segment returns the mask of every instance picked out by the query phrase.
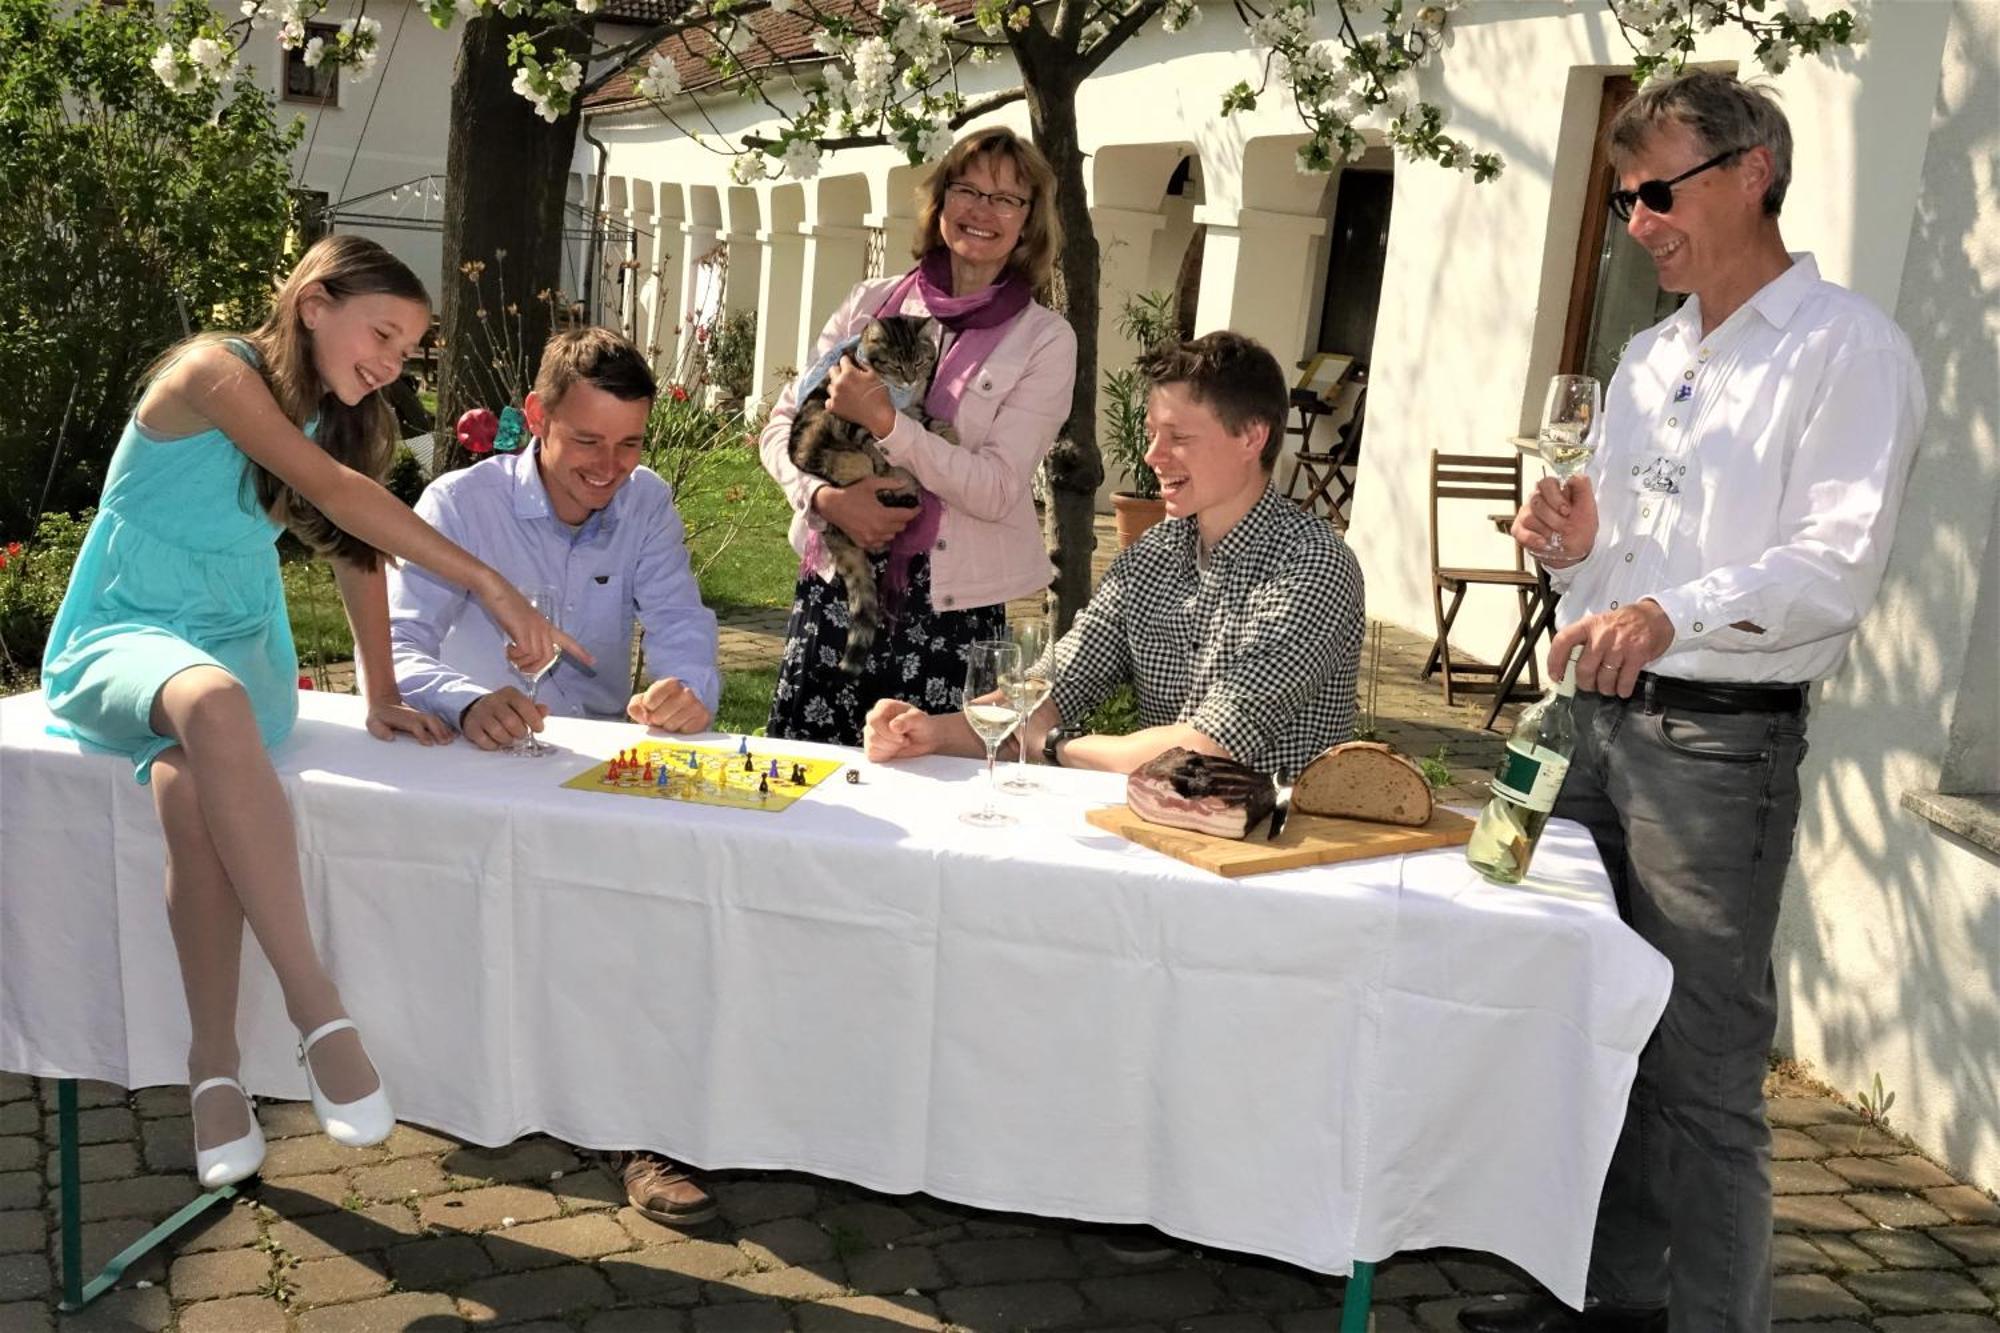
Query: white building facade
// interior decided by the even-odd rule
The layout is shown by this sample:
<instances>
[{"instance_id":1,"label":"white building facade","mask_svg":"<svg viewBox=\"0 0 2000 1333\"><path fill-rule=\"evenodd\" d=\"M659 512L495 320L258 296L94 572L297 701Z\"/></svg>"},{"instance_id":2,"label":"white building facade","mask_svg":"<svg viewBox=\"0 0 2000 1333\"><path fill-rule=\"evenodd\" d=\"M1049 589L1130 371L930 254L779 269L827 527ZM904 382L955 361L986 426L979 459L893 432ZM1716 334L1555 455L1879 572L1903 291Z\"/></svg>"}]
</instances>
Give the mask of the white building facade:
<instances>
[{"instance_id":1,"label":"white building facade","mask_svg":"<svg viewBox=\"0 0 2000 1333\"><path fill-rule=\"evenodd\" d=\"M1787 1005L1779 1042L1850 1094L1877 1074L1898 1096L1891 1123L1985 1186L2000 1186L2000 860L1993 794L2000 784L2000 270L2000 2L1883 0L1865 48L1832 64L1806 59L1775 81L1796 135L1793 183L1783 222L1790 247L1815 253L1823 273L1893 311L1918 348L1932 407L1882 596L1844 668L1816 694L1803 823L1777 961ZM1391 173L1365 432L1349 538L1364 564L1371 616L1429 634L1431 627L1428 462L1431 451L1503 454L1534 422L1548 377L1566 357L1578 277L1597 264L1585 202L1607 81L1629 73L1629 50L1602 6L1475 0L1452 15L1445 59L1424 77L1424 95L1448 108L1453 133L1507 160L1496 183L1373 154L1347 170ZM1133 354L1111 322L1126 295L1181 287L1193 296L1197 333L1230 326L1260 338L1288 365L1319 349L1339 296L1326 279L1345 232L1340 177L1297 172L1298 123L1279 97L1230 120L1217 112L1223 91L1260 70L1228 8L1213 5L1204 25L1175 36L1149 29L1086 83L1078 100L1093 223L1102 252L1101 367L1118 368ZM756 390L768 397L805 361L833 305L864 275L906 265L918 173L887 149L830 154L814 181L731 185L728 158L679 135L648 107L599 108L587 123L606 151L579 151L578 182L601 170L608 208L642 233L641 277L628 300L638 334L667 369L677 363L693 293L726 254L721 304L759 312ZM1455 640L1494 661L1514 620L1511 597L1470 602ZM1485 524L1453 536L1452 563L1508 562L1506 539ZM1698 58L1755 74L1747 44L1716 33ZM757 127L756 107L709 104L723 132ZM1010 65L976 71L968 96L1007 85ZM1018 104L995 117L1026 132ZM1199 280L1186 277L1199 233Z\"/></svg>"}]
</instances>

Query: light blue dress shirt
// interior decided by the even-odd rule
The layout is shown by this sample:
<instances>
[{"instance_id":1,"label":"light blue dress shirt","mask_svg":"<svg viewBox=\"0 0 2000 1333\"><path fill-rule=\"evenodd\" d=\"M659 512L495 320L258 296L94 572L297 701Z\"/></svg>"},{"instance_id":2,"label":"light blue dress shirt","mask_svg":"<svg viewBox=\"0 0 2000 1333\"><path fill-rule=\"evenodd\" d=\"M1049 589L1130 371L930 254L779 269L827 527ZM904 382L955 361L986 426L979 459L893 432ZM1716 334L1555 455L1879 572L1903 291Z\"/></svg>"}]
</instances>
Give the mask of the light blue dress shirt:
<instances>
[{"instance_id":1,"label":"light blue dress shirt","mask_svg":"<svg viewBox=\"0 0 2000 1333\"><path fill-rule=\"evenodd\" d=\"M540 443L518 455L497 456L433 480L416 505L417 514L525 592L544 586L561 594L560 626L598 659L594 668L565 655L541 682L538 699L555 715L618 718L631 698L630 647L635 618L644 630L644 664L649 678L677 677L713 712L720 694L716 617L702 604L669 484L648 468L638 467L606 506L575 529L556 518L536 463ZM504 634L469 593L413 565L391 566L388 577L393 658L398 685L406 701L457 725L465 709L477 699L507 685L525 688L507 665Z\"/></svg>"}]
</instances>

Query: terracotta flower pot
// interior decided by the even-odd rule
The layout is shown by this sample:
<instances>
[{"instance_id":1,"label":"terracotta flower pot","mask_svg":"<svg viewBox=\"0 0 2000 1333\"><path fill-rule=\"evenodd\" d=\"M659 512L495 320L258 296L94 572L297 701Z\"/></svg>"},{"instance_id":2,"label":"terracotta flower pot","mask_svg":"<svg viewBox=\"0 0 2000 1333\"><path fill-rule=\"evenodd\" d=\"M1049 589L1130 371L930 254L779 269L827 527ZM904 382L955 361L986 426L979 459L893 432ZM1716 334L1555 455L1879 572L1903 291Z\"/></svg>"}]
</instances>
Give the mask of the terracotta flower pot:
<instances>
[{"instance_id":1,"label":"terracotta flower pot","mask_svg":"<svg viewBox=\"0 0 2000 1333\"><path fill-rule=\"evenodd\" d=\"M1165 515L1164 501L1158 498L1145 498L1125 493L1114 493L1113 500L1115 523L1121 549L1129 546Z\"/></svg>"}]
</instances>

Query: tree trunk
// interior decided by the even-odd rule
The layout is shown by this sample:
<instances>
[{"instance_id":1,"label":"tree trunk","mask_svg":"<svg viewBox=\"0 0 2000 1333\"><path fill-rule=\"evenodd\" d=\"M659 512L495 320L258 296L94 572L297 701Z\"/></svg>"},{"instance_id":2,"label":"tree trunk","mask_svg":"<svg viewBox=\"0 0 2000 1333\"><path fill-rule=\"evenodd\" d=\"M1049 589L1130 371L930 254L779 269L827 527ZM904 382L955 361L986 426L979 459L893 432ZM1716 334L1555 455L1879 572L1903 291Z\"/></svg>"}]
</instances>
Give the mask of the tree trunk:
<instances>
[{"instance_id":1,"label":"tree trunk","mask_svg":"<svg viewBox=\"0 0 2000 1333\"><path fill-rule=\"evenodd\" d=\"M1068 422L1047 458L1046 471L1050 493L1045 529L1057 576L1051 590L1051 610L1057 633L1065 631L1092 592L1091 564L1095 543L1095 497L1105 475L1096 437L1097 339L1100 306L1099 250L1089 216L1084 166L1077 128L1075 56L1044 35L1040 41L1016 41L1015 50L1023 76L1033 140L1050 162L1058 182L1055 203L1064 239L1059 264L1059 307L1077 334L1076 379Z\"/></svg>"},{"instance_id":2,"label":"tree trunk","mask_svg":"<svg viewBox=\"0 0 2000 1333\"><path fill-rule=\"evenodd\" d=\"M514 92L506 57L510 36L540 28L539 20L491 15L467 23L453 74L445 188L438 401L438 432L444 437L448 467L467 462L451 428L462 410L483 405L496 411L525 397L552 325L551 301L537 295L561 287L566 187L580 120L581 98L554 124L541 119L527 100ZM581 58L587 39L573 33L539 42L545 62L560 46ZM485 265L475 282L461 270L473 261Z\"/></svg>"}]
</instances>

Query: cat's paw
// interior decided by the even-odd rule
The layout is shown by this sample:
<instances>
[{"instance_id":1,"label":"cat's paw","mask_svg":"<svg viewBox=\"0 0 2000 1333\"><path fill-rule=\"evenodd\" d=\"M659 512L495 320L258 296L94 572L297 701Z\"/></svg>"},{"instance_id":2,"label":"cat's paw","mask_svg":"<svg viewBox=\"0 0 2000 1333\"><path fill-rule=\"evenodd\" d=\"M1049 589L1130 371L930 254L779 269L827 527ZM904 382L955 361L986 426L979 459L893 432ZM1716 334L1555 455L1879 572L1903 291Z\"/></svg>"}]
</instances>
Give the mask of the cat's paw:
<instances>
[{"instance_id":1,"label":"cat's paw","mask_svg":"<svg viewBox=\"0 0 2000 1333\"><path fill-rule=\"evenodd\" d=\"M910 509L919 507L921 503L920 496L913 492L878 490L876 496L878 504L889 508Z\"/></svg>"}]
</instances>

